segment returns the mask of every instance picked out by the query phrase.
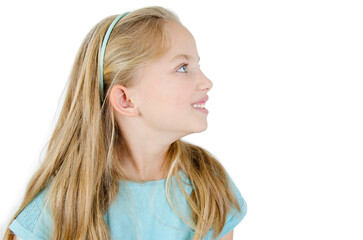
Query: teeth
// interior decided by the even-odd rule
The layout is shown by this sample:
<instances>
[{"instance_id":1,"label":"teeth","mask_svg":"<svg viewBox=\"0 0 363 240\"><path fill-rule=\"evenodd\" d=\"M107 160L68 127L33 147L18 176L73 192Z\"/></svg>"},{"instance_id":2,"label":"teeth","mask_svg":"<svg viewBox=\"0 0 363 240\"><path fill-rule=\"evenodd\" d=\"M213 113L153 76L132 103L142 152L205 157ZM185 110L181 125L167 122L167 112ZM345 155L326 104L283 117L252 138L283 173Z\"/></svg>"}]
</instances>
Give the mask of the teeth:
<instances>
[{"instance_id":1,"label":"teeth","mask_svg":"<svg viewBox=\"0 0 363 240\"><path fill-rule=\"evenodd\" d=\"M205 108L205 104L203 103L201 104L194 104L193 107L196 108L200 108L204 109Z\"/></svg>"}]
</instances>

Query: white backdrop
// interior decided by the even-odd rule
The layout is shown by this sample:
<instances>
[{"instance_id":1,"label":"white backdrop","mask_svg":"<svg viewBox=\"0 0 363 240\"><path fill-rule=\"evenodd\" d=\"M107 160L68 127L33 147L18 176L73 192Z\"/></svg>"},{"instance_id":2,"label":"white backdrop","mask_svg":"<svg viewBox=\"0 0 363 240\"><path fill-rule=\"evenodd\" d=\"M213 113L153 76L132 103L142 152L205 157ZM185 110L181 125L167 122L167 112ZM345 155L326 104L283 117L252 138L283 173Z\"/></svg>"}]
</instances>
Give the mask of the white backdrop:
<instances>
[{"instance_id":1,"label":"white backdrop","mask_svg":"<svg viewBox=\"0 0 363 240\"><path fill-rule=\"evenodd\" d=\"M54 1L2 1L0 6L1 46L1 125L0 143L1 148L0 177L1 198L0 213L1 235L24 195L26 185L39 165L44 149L55 123L61 97L76 53L86 33L99 21L107 16L147 6L161 5L174 11L196 39L202 70L214 83L206 106L209 110L208 129L204 132L184 137L189 141L204 147L217 157L232 177L248 204L248 213L242 222L235 228L234 239L260 240L265 239L295 240L302 239L338 239L363 240L363 210L362 172L363 148L363 9L361 1L341 0L270 1L266 0L244 1L133 1Z\"/></svg>"}]
</instances>

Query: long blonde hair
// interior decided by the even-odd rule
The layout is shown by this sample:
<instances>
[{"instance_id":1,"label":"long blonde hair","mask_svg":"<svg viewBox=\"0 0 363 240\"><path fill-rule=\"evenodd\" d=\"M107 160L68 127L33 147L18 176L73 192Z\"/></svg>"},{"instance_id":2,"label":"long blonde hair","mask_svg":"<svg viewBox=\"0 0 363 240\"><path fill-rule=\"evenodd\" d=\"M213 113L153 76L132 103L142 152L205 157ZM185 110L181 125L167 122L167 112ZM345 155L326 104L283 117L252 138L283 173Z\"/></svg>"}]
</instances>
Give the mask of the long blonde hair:
<instances>
[{"instance_id":1,"label":"long blonde hair","mask_svg":"<svg viewBox=\"0 0 363 240\"><path fill-rule=\"evenodd\" d=\"M54 228L51 234L53 240L74 239L110 239L110 234L104 218L104 214L117 195L119 188L119 180L127 180L121 159L128 151L123 137L115 121L111 105L108 99L109 90L117 83L127 87L135 84L133 77L136 70L160 56L168 50L169 44L167 33L164 28L165 21L175 21L181 24L179 18L172 12L162 7L154 6L137 9L123 17L114 27L107 46L104 63L104 81L105 101L101 102L99 91L99 81L98 60L103 38L108 27L116 16L107 17L96 25L85 38L77 54L69 79L67 92L62 109L53 133L48 143L46 155L41 165L28 184L24 200L12 220L44 189L47 188L47 200L50 206ZM230 183L225 169L211 153L200 147L179 139L170 145L164 167L167 173L166 192L168 200L173 209L195 232L193 240L200 240L212 227L214 240L220 234L226 222L227 214L232 207L241 212L241 207ZM190 196L183 190L182 191L190 206L192 222L186 221L175 208L170 200L170 178L175 175L178 185L182 186L178 173L181 169L188 177L194 188ZM3 239L10 240L16 237L8 228Z\"/></svg>"}]
</instances>

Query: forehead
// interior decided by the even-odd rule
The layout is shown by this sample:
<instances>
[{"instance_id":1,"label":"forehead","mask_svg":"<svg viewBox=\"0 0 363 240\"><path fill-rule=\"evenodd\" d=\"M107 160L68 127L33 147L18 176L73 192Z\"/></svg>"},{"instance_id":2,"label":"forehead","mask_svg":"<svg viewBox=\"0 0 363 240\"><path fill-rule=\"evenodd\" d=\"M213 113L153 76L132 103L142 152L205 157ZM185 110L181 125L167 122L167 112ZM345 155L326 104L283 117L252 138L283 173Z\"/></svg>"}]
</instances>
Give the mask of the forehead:
<instances>
[{"instance_id":1,"label":"forehead","mask_svg":"<svg viewBox=\"0 0 363 240\"><path fill-rule=\"evenodd\" d=\"M169 49L166 53L164 57L168 58L170 62L179 58L186 58L188 59L198 57L196 43L194 37L189 31L189 30L179 23L172 21L170 21L165 24L165 30L167 31L168 39L170 44Z\"/></svg>"},{"instance_id":2,"label":"forehead","mask_svg":"<svg viewBox=\"0 0 363 240\"><path fill-rule=\"evenodd\" d=\"M180 59L193 60L194 58L193 56L186 54L181 53L183 54L178 54L174 56L171 60L171 62L172 62L176 61ZM200 57L197 58L198 62L200 61Z\"/></svg>"}]
</instances>

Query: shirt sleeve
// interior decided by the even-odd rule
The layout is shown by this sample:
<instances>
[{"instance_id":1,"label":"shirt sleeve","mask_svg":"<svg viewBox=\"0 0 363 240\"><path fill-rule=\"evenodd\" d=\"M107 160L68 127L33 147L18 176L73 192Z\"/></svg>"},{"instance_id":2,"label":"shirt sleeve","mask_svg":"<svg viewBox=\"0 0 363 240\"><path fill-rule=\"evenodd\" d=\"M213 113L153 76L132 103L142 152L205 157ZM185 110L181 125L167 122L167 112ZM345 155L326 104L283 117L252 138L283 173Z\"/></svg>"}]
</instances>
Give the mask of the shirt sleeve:
<instances>
[{"instance_id":1,"label":"shirt sleeve","mask_svg":"<svg viewBox=\"0 0 363 240\"><path fill-rule=\"evenodd\" d=\"M49 213L45 210L43 202L43 192L40 192L19 214L13 221L9 227L10 230L19 237L24 240L41 240L48 239L49 237L50 222Z\"/></svg>"},{"instance_id":2,"label":"shirt sleeve","mask_svg":"<svg viewBox=\"0 0 363 240\"><path fill-rule=\"evenodd\" d=\"M217 239L221 238L222 237L228 233L238 225L242 220L245 216L247 212L247 205L239 190L231 178L228 176L229 179L237 198L239 203L241 207L241 211L240 212L233 208L232 209L227 216L227 219L224 227Z\"/></svg>"}]
</instances>

